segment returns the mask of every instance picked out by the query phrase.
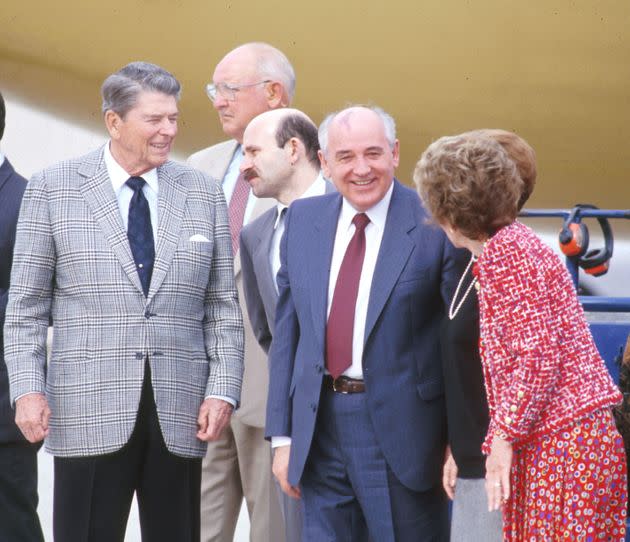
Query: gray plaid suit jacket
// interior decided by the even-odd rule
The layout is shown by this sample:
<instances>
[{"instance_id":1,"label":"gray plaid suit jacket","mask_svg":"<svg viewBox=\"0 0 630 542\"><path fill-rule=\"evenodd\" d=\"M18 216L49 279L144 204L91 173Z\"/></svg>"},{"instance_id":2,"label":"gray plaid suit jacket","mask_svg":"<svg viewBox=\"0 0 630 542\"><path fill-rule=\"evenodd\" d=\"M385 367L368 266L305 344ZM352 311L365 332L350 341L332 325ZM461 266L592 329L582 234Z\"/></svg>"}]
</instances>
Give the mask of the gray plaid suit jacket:
<instances>
[{"instance_id":1,"label":"gray plaid suit jacket","mask_svg":"<svg viewBox=\"0 0 630 542\"><path fill-rule=\"evenodd\" d=\"M144 297L110 180L103 159L103 148L81 158L61 163L35 175L27 185L17 229L15 251L5 329L5 349L12 399L30 392L45 392L52 412L46 447L51 454L67 457L97 455L117 451L128 441L135 423L147 357L149 361L158 416L166 446L172 453L186 457L203 457L207 445L196 438L198 409L205 396L220 395L239 400L242 375L243 325L233 278L233 266L226 204L219 184L202 173L170 161L159 167L158 228L155 263L148 298ZM50 314L54 323L54 336L50 362L46 368L46 334Z\"/></svg>"}]
</instances>

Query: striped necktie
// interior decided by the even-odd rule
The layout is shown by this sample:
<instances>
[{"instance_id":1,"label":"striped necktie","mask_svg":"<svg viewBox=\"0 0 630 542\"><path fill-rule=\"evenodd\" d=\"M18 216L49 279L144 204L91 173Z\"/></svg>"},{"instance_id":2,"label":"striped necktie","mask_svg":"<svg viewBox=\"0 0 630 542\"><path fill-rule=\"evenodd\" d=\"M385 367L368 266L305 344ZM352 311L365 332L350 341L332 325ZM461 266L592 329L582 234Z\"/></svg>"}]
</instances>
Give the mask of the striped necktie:
<instances>
[{"instance_id":1,"label":"striped necktie","mask_svg":"<svg viewBox=\"0 0 630 542\"><path fill-rule=\"evenodd\" d=\"M228 211L233 255L236 255L239 247L239 237L242 227L250 189L249 184L245 181L243 173L239 173L233 193L229 203Z\"/></svg>"}]
</instances>

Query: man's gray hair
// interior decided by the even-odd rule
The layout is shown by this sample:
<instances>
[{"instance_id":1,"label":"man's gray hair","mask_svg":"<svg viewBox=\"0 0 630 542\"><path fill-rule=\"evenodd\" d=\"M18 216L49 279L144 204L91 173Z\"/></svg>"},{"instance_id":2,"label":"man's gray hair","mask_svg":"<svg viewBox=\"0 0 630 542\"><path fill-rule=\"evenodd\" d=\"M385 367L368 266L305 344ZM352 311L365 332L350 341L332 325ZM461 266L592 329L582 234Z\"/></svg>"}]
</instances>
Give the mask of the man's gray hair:
<instances>
[{"instance_id":1,"label":"man's gray hair","mask_svg":"<svg viewBox=\"0 0 630 542\"><path fill-rule=\"evenodd\" d=\"M135 105L140 91L158 92L170 96L174 96L177 101L180 97L181 86L177 79L170 73L159 66L146 62L139 61L130 63L106 78L101 88L102 100L102 113L111 110L123 118Z\"/></svg>"},{"instance_id":2,"label":"man's gray hair","mask_svg":"<svg viewBox=\"0 0 630 542\"><path fill-rule=\"evenodd\" d=\"M327 152L328 142L328 134L330 125L335 118L339 115L350 109L357 108L362 108L367 109L377 114L383 123L386 138L391 148L394 148L396 140L396 126L393 117L379 107L375 106L358 104L351 105L341 110L328 114L320 126L318 132L318 137L321 150L325 156Z\"/></svg>"},{"instance_id":3,"label":"man's gray hair","mask_svg":"<svg viewBox=\"0 0 630 542\"><path fill-rule=\"evenodd\" d=\"M257 69L259 76L263 79L269 78L280 82L287 93L289 100L292 100L295 92L296 78L294 69L285 54L273 46L263 42L251 42L240 47L253 49L257 59Z\"/></svg>"}]
</instances>

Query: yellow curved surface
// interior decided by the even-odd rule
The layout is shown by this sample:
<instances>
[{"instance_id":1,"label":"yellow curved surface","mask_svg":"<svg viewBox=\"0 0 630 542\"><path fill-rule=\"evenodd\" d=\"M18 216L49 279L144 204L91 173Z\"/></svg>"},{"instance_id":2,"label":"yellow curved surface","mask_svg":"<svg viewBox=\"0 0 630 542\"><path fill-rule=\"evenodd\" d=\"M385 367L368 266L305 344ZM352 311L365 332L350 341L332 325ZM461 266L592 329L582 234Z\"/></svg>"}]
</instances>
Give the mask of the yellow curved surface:
<instances>
[{"instance_id":1,"label":"yellow curved surface","mask_svg":"<svg viewBox=\"0 0 630 542\"><path fill-rule=\"evenodd\" d=\"M379 104L397 119L402 155L399 177L409 184L416 159L430 141L442 135L483 127L500 127L513 130L525 137L537 150L540 176L531 206L565 206L584 200L605 207L630 207L630 6L627 0L534 0L525 3L508 0L413 0L382 2L347 0L309 2L184 0L32 1L3 0L0 10L0 87L26 102L93 127L100 127L99 86L106 75L132 60L147 60L165 66L183 82L182 116L177 150L184 154L223 139L219 124L203 89L217 61L232 47L247 41L266 40L283 50L294 64L298 77L295 105L320 121L325 113L353 101Z\"/></svg>"}]
</instances>

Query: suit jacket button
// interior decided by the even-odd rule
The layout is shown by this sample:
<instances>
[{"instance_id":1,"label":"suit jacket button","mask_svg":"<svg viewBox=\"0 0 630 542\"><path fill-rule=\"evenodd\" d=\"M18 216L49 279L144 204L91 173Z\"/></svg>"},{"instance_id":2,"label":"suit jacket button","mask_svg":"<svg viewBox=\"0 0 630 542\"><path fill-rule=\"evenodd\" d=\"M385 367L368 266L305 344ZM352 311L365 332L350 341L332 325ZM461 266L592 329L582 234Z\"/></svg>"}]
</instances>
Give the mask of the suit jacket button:
<instances>
[{"instance_id":1,"label":"suit jacket button","mask_svg":"<svg viewBox=\"0 0 630 542\"><path fill-rule=\"evenodd\" d=\"M311 406L312 411L315 412L317 408L315 404L316 403L311 403L310 408Z\"/></svg>"},{"instance_id":2,"label":"suit jacket button","mask_svg":"<svg viewBox=\"0 0 630 542\"><path fill-rule=\"evenodd\" d=\"M150 319L151 315L150 311L146 310L148 311L145 311L144 316L146 319Z\"/></svg>"},{"instance_id":3,"label":"suit jacket button","mask_svg":"<svg viewBox=\"0 0 630 542\"><path fill-rule=\"evenodd\" d=\"M323 366L321 365L316 365L316 369L319 374L323 373Z\"/></svg>"},{"instance_id":4,"label":"suit jacket button","mask_svg":"<svg viewBox=\"0 0 630 542\"><path fill-rule=\"evenodd\" d=\"M141 360L145 357L144 356L142 352L136 352L135 355L135 359L140 360Z\"/></svg>"}]
</instances>

